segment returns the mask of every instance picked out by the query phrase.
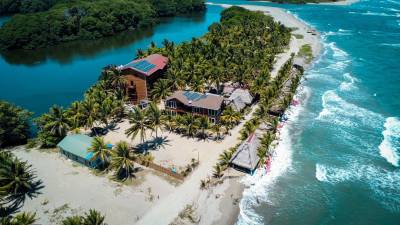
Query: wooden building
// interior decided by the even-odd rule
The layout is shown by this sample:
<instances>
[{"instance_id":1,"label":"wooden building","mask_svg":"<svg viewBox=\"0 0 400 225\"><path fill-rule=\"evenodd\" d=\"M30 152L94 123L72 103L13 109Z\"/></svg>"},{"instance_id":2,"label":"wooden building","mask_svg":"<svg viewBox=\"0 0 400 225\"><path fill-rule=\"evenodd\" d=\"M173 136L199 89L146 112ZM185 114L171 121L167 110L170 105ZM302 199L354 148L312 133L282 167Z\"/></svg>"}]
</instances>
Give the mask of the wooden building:
<instances>
[{"instance_id":1,"label":"wooden building","mask_svg":"<svg viewBox=\"0 0 400 225\"><path fill-rule=\"evenodd\" d=\"M153 54L144 58L135 60L119 68L126 81L126 93L130 102L137 104L141 101L149 99L150 91L153 86L154 82L162 76L166 70L168 62L168 58L163 56L159 54Z\"/></svg>"},{"instance_id":2,"label":"wooden building","mask_svg":"<svg viewBox=\"0 0 400 225\"><path fill-rule=\"evenodd\" d=\"M215 123L218 121L223 108L224 97L219 95L207 93L206 94L190 91L176 91L166 99L165 106L166 110L167 110L173 114L192 113L195 115L203 116L207 116L210 120L210 122Z\"/></svg>"}]
</instances>

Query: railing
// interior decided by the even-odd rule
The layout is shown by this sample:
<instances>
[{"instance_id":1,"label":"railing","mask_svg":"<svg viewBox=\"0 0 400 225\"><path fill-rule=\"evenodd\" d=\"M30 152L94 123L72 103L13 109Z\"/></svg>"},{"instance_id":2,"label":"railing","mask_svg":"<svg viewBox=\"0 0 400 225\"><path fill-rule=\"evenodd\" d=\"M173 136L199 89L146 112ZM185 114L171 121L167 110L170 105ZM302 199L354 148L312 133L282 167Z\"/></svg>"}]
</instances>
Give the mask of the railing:
<instances>
[{"instance_id":1,"label":"railing","mask_svg":"<svg viewBox=\"0 0 400 225\"><path fill-rule=\"evenodd\" d=\"M168 175L174 178L182 181L184 180L184 176L178 173L174 172L169 169L157 164L148 161L136 160L136 162L142 165L150 168Z\"/></svg>"}]
</instances>

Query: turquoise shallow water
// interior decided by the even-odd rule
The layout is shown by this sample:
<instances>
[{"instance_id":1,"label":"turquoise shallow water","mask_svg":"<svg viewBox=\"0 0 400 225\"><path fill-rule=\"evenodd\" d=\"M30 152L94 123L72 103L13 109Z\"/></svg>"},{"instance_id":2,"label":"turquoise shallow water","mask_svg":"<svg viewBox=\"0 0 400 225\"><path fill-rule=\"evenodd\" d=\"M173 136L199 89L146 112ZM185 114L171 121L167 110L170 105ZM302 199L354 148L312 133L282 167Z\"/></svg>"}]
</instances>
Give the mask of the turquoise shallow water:
<instances>
[{"instance_id":1,"label":"turquoise shallow water","mask_svg":"<svg viewBox=\"0 0 400 225\"><path fill-rule=\"evenodd\" d=\"M400 170L399 166L400 146L400 72L400 1L363 1L350 6L293 5L283 6L291 13L313 26L322 33L324 47L322 55L305 75L306 79L301 87L297 96L302 104L289 110L289 121L281 131L282 140L275 154L270 175L262 176L262 170L255 176L247 178L244 182L251 186L244 192L238 224L361 224L400 224Z\"/></svg>"},{"instance_id":2,"label":"turquoise shallow water","mask_svg":"<svg viewBox=\"0 0 400 225\"><path fill-rule=\"evenodd\" d=\"M289 110L289 121L281 131L282 140L277 148L271 168L271 173L264 177L262 171L243 181L249 185L240 204L241 210L238 224L358 224L362 225L375 224L391 225L400 224L400 171L399 167L400 143L400 10L400 0L374 1L363 0L350 6L294 5L279 5L319 30L323 36L323 53L310 70L306 71L305 80L297 96L302 104ZM207 14L200 16L172 19L140 34L125 35L101 41L75 44L30 52L15 52L3 55L0 60L0 98L14 102L39 113L45 112L52 104L67 105L72 101L80 99L84 91L95 82L102 66L109 64L123 64L133 58L136 49L147 47L152 39L159 44L165 37L176 42L188 40L193 36L201 36L212 22L218 21L221 8L210 5ZM226 0L217 0L221 3L273 5L274 4Z\"/></svg>"}]
</instances>

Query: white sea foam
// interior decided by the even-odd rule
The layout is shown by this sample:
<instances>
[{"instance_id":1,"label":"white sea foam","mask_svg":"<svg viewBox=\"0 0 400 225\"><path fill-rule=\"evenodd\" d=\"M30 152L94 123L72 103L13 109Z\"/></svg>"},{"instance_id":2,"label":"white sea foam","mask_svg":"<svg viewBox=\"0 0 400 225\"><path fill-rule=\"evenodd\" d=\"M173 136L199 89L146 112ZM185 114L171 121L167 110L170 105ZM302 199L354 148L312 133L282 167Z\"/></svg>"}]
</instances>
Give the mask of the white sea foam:
<instances>
[{"instance_id":1,"label":"white sea foam","mask_svg":"<svg viewBox=\"0 0 400 225\"><path fill-rule=\"evenodd\" d=\"M368 187L373 194L374 199L379 202L386 208L394 212L400 212L400 197L399 193L400 181L400 174L398 170L391 171L358 161L352 159L347 166L343 168L319 164L317 162L316 167L315 176L318 181L328 183L333 185L344 182L360 182Z\"/></svg>"},{"instance_id":2,"label":"white sea foam","mask_svg":"<svg viewBox=\"0 0 400 225\"><path fill-rule=\"evenodd\" d=\"M380 151L380 155L383 157L390 163L394 166L397 167L399 166L400 137L400 121L398 118L392 117L388 117L384 125L385 128L382 134L384 138L383 140L379 146Z\"/></svg>"},{"instance_id":3,"label":"white sea foam","mask_svg":"<svg viewBox=\"0 0 400 225\"><path fill-rule=\"evenodd\" d=\"M383 43L379 45L385 46L396 47L400 47L400 43L395 43L391 44L387 43Z\"/></svg>"},{"instance_id":4,"label":"white sea foam","mask_svg":"<svg viewBox=\"0 0 400 225\"><path fill-rule=\"evenodd\" d=\"M358 81L355 77L351 76L351 74L349 73L345 73L343 76L345 80L340 84L339 89L342 91L348 91L356 89L355 82Z\"/></svg>"},{"instance_id":5,"label":"white sea foam","mask_svg":"<svg viewBox=\"0 0 400 225\"><path fill-rule=\"evenodd\" d=\"M335 58L344 59L349 55L344 51L341 49L337 47L335 42L332 42L326 45L333 51L333 55Z\"/></svg>"},{"instance_id":6,"label":"white sea foam","mask_svg":"<svg viewBox=\"0 0 400 225\"><path fill-rule=\"evenodd\" d=\"M349 171L342 169L333 168L325 166L320 164L316 164L316 176L317 180L325 182L335 182L333 183L344 181L349 179L352 175Z\"/></svg>"},{"instance_id":7,"label":"white sea foam","mask_svg":"<svg viewBox=\"0 0 400 225\"><path fill-rule=\"evenodd\" d=\"M240 215L237 224L240 225L255 225L262 224L262 217L255 212L254 212L253 208L261 202L268 202L268 191L277 180L281 176L288 171L292 163L292 150L291 148L292 144L291 139L293 138L290 132L290 128L293 122L297 120L300 113L304 110L304 106L310 95L310 89L306 87L300 87L295 97L297 99L302 103L296 106L290 106L286 112L288 119L288 121L280 131L280 139L279 143L276 147L271 162L270 171L266 175L264 169L258 169L253 176L246 176L242 181L247 187L243 193L243 197L240 203Z\"/></svg>"},{"instance_id":8,"label":"white sea foam","mask_svg":"<svg viewBox=\"0 0 400 225\"><path fill-rule=\"evenodd\" d=\"M384 118L379 114L353 104L349 103L343 99L333 90L328 90L323 94L322 99L322 104L323 108L316 119L318 120L336 124L341 126L352 127L357 127L362 125L367 126L374 128L380 127L383 122Z\"/></svg>"}]
</instances>

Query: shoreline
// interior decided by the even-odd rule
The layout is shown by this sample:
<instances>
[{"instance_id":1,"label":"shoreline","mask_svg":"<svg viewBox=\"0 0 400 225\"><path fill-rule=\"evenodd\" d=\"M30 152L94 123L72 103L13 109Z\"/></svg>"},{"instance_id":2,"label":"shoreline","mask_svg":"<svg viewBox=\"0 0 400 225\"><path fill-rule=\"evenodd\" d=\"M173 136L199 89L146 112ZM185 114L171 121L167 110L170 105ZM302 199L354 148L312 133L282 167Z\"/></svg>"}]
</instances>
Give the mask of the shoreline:
<instances>
[{"instance_id":1,"label":"shoreline","mask_svg":"<svg viewBox=\"0 0 400 225\"><path fill-rule=\"evenodd\" d=\"M346 6L354 4L360 1L361 0L340 0L342 1L333 2L329 2L311 3L303 3L301 4L316 5L331 5L342 6ZM290 3L281 3L269 1L250 1L253 2L264 2L268 3L283 4L292 4Z\"/></svg>"},{"instance_id":2,"label":"shoreline","mask_svg":"<svg viewBox=\"0 0 400 225\"><path fill-rule=\"evenodd\" d=\"M274 77L281 67L290 57L291 53L297 53L303 45L307 44L312 47L313 60L305 65L305 69L309 68L316 59L320 56L322 49L322 42L321 35L312 27L294 15L280 8L263 6L247 5L236 5L253 11L260 11L267 15L271 16L277 21L288 27L297 28L292 33L291 41L288 48L285 52L278 55L276 60L274 70L270 72L272 77ZM233 191L239 192L240 200L238 205L231 204L231 200L229 195L223 195L222 198L209 198L207 205L208 208L214 208L218 206L218 213L212 213L212 216L209 216L209 212L205 211L199 210L201 218L208 218L208 221L201 221L200 224L209 225L207 224L231 225L236 224L241 213L240 206L246 191L251 191L251 185L247 185L244 181L248 176L243 174L238 178L229 180L229 186L225 187L226 193L230 193ZM271 167L270 177L266 179L273 180L280 176L283 171L278 165ZM286 144L284 143L290 140L282 140L278 130L277 137L278 144L273 148L278 149L283 147L279 144ZM234 5L224 4L206 3L212 5L218 5L227 9ZM294 35L303 35L303 39L297 39ZM219 187L215 187L213 192L219 193L218 192ZM315 35L314 35L308 31L315 31ZM217 219L213 217L220 215ZM270 163L274 165L274 160ZM277 171L272 171L275 167ZM292 109L288 108L286 112ZM296 96L300 93L297 91ZM276 160L281 161L281 159L274 159ZM227 214L231 217L228 219ZM282 153L280 154L284 155L287 153ZM255 174L258 178L262 178Z\"/></svg>"}]
</instances>

